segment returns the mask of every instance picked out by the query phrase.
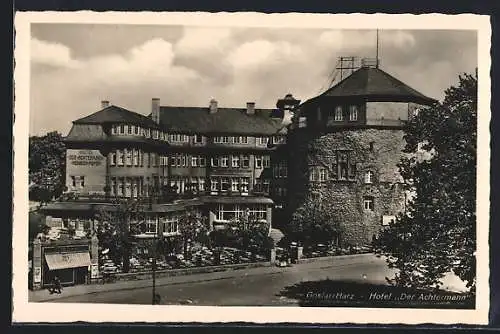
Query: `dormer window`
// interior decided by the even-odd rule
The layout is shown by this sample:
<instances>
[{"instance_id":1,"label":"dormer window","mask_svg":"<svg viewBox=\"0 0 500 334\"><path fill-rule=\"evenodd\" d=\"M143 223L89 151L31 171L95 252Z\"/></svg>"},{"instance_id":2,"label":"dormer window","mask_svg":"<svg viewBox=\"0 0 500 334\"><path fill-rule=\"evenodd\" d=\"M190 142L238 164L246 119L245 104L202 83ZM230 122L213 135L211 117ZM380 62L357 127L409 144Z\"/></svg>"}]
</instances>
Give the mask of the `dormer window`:
<instances>
[{"instance_id":1,"label":"dormer window","mask_svg":"<svg viewBox=\"0 0 500 334\"><path fill-rule=\"evenodd\" d=\"M343 111L342 106L337 106L336 108L335 106L334 116L334 120L337 121L343 121Z\"/></svg>"},{"instance_id":2,"label":"dormer window","mask_svg":"<svg viewBox=\"0 0 500 334\"><path fill-rule=\"evenodd\" d=\"M357 121L358 119L358 106L354 105L351 105L349 111L349 120L352 121Z\"/></svg>"},{"instance_id":3,"label":"dormer window","mask_svg":"<svg viewBox=\"0 0 500 334\"><path fill-rule=\"evenodd\" d=\"M119 134L124 134L125 132L125 125L123 124L121 124L119 128Z\"/></svg>"},{"instance_id":4,"label":"dormer window","mask_svg":"<svg viewBox=\"0 0 500 334\"><path fill-rule=\"evenodd\" d=\"M133 130L134 126L130 125L128 127L128 133L129 135L133 134L134 128Z\"/></svg>"}]
</instances>

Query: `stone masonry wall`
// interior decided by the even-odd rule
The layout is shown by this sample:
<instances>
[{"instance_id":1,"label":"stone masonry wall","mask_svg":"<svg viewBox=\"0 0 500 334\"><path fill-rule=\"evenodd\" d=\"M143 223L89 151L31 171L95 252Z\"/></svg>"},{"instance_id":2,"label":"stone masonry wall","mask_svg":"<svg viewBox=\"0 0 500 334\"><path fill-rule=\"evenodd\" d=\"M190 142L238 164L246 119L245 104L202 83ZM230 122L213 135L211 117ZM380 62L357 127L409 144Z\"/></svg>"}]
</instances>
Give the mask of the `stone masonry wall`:
<instances>
[{"instance_id":1,"label":"stone masonry wall","mask_svg":"<svg viewBox=\"0 0 500 334\"><path fill-rule=\"evenodd\" d=\"M382 215L394 215L404 210L405 194L401 186L398 182L402 181L397 165L400 160L402 150L404 146L403 131L398 129L352 129L320 134L305 132L295 134L293 142L294 151L290 158L293 163L289 163L289 177L293 180L294 188L291 192L290 208L292 212L311 200L316 201L320 200L324 208L332 211L344 227L344 232L341 240L344 244L357 245L370 243L373 236L378 234L382 226ZM356 166L356 175L354 179L342 181L330 179L324 182L309 182L309 166L322 166L330 170L337 150L347 150L351 152L349 158ZM363 201L365 196L373 196L374 204L373 211L365 210ZM374 182L370 184L365 184L364 179L365 171L374 171ZM369 149L372 143L373 150Z\"/></svg>"}]
</instances>

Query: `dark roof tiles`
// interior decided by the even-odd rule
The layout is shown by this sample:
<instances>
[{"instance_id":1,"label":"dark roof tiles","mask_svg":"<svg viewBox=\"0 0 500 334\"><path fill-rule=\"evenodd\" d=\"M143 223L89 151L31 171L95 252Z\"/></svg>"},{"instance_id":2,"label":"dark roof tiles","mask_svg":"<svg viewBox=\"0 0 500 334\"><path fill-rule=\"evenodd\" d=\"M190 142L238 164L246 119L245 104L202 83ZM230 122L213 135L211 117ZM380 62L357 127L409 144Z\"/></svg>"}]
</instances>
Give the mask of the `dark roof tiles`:
<instances>
[{"instance_id":1,"label":"dark roof tiles","mask_svg":"<svg viewBox=\"0 0 500 334\"><path fill-rule=\"evenodd\" d=\"M143 126L145 127L158 128L158 125L150 118L144 115L113 105L108 107L94 113L88 116L73 121L73 123L78 124L92 124L115 123L123 123Z\"/></svg>"},{"instance_id":2,"label":"dark roof tiles","mask_svg":"<svg viewBox=\"0 0 500 334\"><path fill-rule=\"evenodd\" d=\"M435 100L426 96L412 88L393 76L378 68L368 67L362 67L343 80L320 95L308 101L323 97L364 97L368 99L391 99L395 102L404 101L423 103L433 103Z\"/></svg>"},{"instance_id":3,"label":"dark roof tiles","mask_svg":"<svg viewBox=\"0 0 500 334\"><path fill-rule=\"evenodd\" d=\"M276 134L281 127L281 119L273 117L275 111L271 109L256 109L255 114L249 115L244 108L220 108L214 113L210 113L208 108L196 107L164 107L160 108L160 123L164 129L168 132L203 133L213 133L228 134L235 133L245 135L256 134L269 135Z\"/></svg>"}]
</instances>

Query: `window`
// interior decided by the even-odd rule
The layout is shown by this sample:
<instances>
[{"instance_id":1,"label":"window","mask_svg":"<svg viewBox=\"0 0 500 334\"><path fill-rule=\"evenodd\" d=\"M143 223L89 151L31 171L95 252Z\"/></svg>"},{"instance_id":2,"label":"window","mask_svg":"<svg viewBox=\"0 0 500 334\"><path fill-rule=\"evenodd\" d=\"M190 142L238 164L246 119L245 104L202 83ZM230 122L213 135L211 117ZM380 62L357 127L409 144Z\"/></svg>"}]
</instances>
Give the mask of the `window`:
<instances>
[{"instance_id":1,"label":"window","mask_svg":"<svg viewBox=\"0 0 500 334\"><path fill-rule=\"evenodd\" d=\"M114 135L117 133L117 126L115 125L114 124L111 128L111 134Z\"/></svg>"},{"instance_id":2,"label":"window","mask_svg":"<svg viewBox=\"0 0 500 334\"><path fill-rule=\"evenodd\" d=\"M342 121L343 119L343 113L342 106L337 106L336 108L335 106L334 116L334 120L337 121Z\"/></svg>"},{"instance_id":3,"label":"window","mask_svg":"<svg viewBox=\"0 0 500 334\"><path fill-rule=\"evenodd\" d=\"M128 178L126 178L125 185L125 192L124 196L128 198L132 197L131 196L131 180Z\"/></svg>"},{"instance_id":4,"label":"window","mask_svg":"<svg viewBox=\"0 0 500 334\"><path fill-rule=\"evenodd\" d=\"M155 218L153 217L148 217L146 221L146 233L155 234L157 233L157 222Z\"/></svg>"},{"instance_id":5,"label":"window","mask_svg":"<svg viewBox=\"0 0 500 334\"><path fill-rule=\"evenodd\" d=\"M115 166L116 164L116 152L111 152L110 155L110 166Z\"/></svg>"},{"instance_id":6,"label":"window","mask_svg":"<svg viewBox=\"0 0 500 334\"><path fill-rule=\"evenodd\" d=\"M211 178L210 183L211 181L211 192L218 192L219 190L219 179L217 178Z\"/></svg>"},{"instance_id":7,"label":"window","mask_svg":"<svg viewBox=\"0 0 500 334\"><path fill-rule=\"evenodd\" d=\"M140 126L134 126L134 133L135 135L139 135L140 128L138 127Z\"/></svg>"},{"instance_id":8,"label":"window","mask_svg":"<svg viewBox=\"0 0 500 334\"><path fill-rule=\"evenodd\" d=\"M227 156L222 156L220 159L220 166L223 167L228 167L228 163L229 159Z\"/></svg>"},{"instance_id":9,"label":"window","mask_svg":"<svg viewBox=\"0 0 500 334\"><path fill-rule=\"evenodd\" d=\"M354 105L351 105L349 111L349 120L352 121L357 121L358 119L358 106Z\"/></svg>"},{"instance_id":10,"label":"window","mask_svg":"<svg viewBox=\"0 0 500 334\"><path fill-rule=\"evenodd\" d=\"M197 167L199 164L199 157L197 156L192 156L191 161L191 166L193 167Z\"/></svg>"},{"instance_id":11,"label":"window","mask_svg":"<svg viewBox=\"0 0 500 334\"><path fill-rule=\"evenodd\" d=\"M123 178L119 178L121 179L118 179L117 186L117 196L119 197L123 196Z\"/></svg>"},{"instance_id":12,"label":"window","mask_svg":"<svg viewBox=\"0 0 500 334\"><path fill-rule=\"evenodd\" d=\"M238 137L233 137L233 143L238 144L247 144L248 142L248 137L244 136L236 136Z\"/></svg>"},{"instance_id":13,"label":"window","mask_svg":"<svg viewBox=\"0 0 500 334\"><path fill-rule=\"evenodd\" d=\"M199 166L201 167L205 167L206 165L206 158L204 156L200 156L199 159Z\"/></svg>"},{"instance_id":14,"label":"window","mask_svg":"<svg viewBox=\"0 0 500 334\"><path fill-rule=\"evenodd\" d=\"M367 196L365 197L364 198L364 209L367 211L373 211L374 209L374 201L373 197Z\"/></svg>"},{"instance_id":15,"label":"window","mask_svg":"<svg viewBox=\"0 0 500 334\"><path fill-rule=\"evenodd\" d=\"M374 179L374 172L372 171L368 171L365 173L364 182L367 184L369 184L373 183Z\"/></svg>"},{"instance_id":16,"label":"window","mask_svg":"<svg viewBox=\"0 0 500 334\"><path fill-rule=\"evenodd\" d=\"M319 169L315 167L311 167L309 173L309 180L313 182L319 181Z\"/></svg>"},{"instance_id":17,"label":"window","mask_svg":"<svg viewBox=\"0 0 500 334\"><path fill-rule=\"evenodd\" d=\"M247 155L243 155L241 159L241 162L242 168L249 168L250 166L250 157Z\"/></svg>"},{"instance_id":18,"label":"window","mask_svg":"<svg viewBox=\"0 0 500 334\"><path fill-rule=\"evenodd\" d=\"M375 141L374 143L373 141L369 143L369 149L372 153L374 151L374 147Z\"/></svg>"},{"instance_id":19,"label":"window","mask_svg":"<svg viewBox=\"0 0 500 334\"><path fill-rule=\"evenodd\" d=\"M194 138L194 142L198 144L204 143L203 142L203 136L201 135L195 135Z\"/></svg>"},{"instance_id":20,"label":"window","mask_svg":"<svg viewBox=\"0 0 500 334\"><path fill-rule=\"evenodd\" d=\"M240 166L240 157L238 156L232 156L232 161L231 166L234 168L239 168Z\"/></svg>"},{"instance_id":21,"label":"window","mask_svg":"<svg viewBox=\"0 0 500 334\"><path fill-rule=\"evenodd\" d=\"M119 133L121 134L125 134L125 125L123 124L121 124L119 129L120 129Z\"/></svg>"},{"instance_id":22,"label":"window","mask_svg":"<svg viewBox=\"0 0 500 334\"><path fill-rule=\"evenodd\" d=\"M157 130L153 130L153 137L154 139L158 139L159 137L159 131Z\"/></svg>"},{"instance_id":23,"label":"window","mask_svg":"<svg viewBox=\"0 0 500 334\"><path fill-rule=\"evenodd\" d=\"M266 155L267 156L263 156L263 164L264 168L269 168L270 166L270 156Z\"/></svg>"},{"instance_id":24,"label":"window","mask_svg":"<svg viewBox=\"0 0 500 334\"><path fill-rule=\"evenodd\" d=\"M218 167L219 165L219 159L217 158L212 157L211 160L211 166L214 167Z\"/></svg>"},{"instance_id":25,"label":"window","mask_svg":"<svg viewBox=\"0 0 500 334\"><path fill-rule=\"evenodd\" d=\"M117 150L117 158L118 166L123 166L124 164L124 152L120 150Z\"/></svg>"},{"instance_id":26,"label":"window","mask_svg":"<svg viewBox=\"0 0 500 334\"><path fill-rule=\"evenodd\" d=\"M324 168L320 168L319 173L319 181L322 182L327 181L328 177L328 171Z\"/></svg>"},{"instance_id":27,"label":"window","mask_svg":"<svg viewBox=\"0 0 500 334\"><path fill-rule=\"evenodd\" d=\"M347 162L347 152L340 152L338 153L339 171L339 179L342 180L346 180L347 178L348 167Z\"/></svg>"},{"instance_id":28,"label":"window","mask_svg":"<svg viewBox=\"0 0 500 334\"><path fill-rule=\"evenodd\" d=\"M257 143L259 144L257 145L263 146L267 146L269 139L268 137L259 137Z\"/></svg>"},{"instance_id":29,"label":"window","mask_svg":"<svg viewBox=\"0 0 500 334\"><path fill-rule=\"evenodd\" d=\"M255 168L262 168L262 164L263 160L262 156L255 156Z\"/></svg>"},{"instance_id":30,"label":"window","mask_svg":"<svg viewBox=\"0 0 500 334\"><path fill-rule=\"evenodd\" d=\"M262 187L262 191L265 193L269 193L270 183L270 181L266 179L267 180L263 180Z\"/></svg>"},{"instance_id":31,"label":"window","mask_svg":"<svg viewBox=\"0 0 500 334\"><path fill-rule=\"evenodd\" d=\"M232 178L231 181L231 191L236 192L240 191L239 190L239 178Z\"/></svg>"},{"instance_id":32,"label":"window","mask_svg":"<svg viewBox=\"0 0 500 334\"><path fill-rule=\"evenodd\" d=\"M221 136L217 137L214 137L214 143L226 143L224 144L230 143L230 137L226 136Z\"/></svg>"},{"instance_id":33,"label":"window","mask_svg":"<svg viewBox=\"0 0 500 334\"><path fill-rule=\"evenodd\" d=\"M139 166L139 154L138 150L135 150L134 148L133 153L133 159L134 163L133 161L134 166Z\"/></svg>"},{"instance_id":34,"label":"window","mask_svg":"<svg viewBox=\"0 0 500 334\"><path fill-rule=\"evenodd\" d=\"M273 174L275 178L283 178L287 177L287 166L286 162L282 161L280 161L277 165L273 166Z\"/></svg>"},{"instance_id":35,"label":"window","mask_svg":"<svg viewBox=\"0 0 500 334\"><path fill-rule=\"evenodd\" d=\"M247 177L242 177L240 180L240 188L239 190L243 193L248 193L249 189L249 178Z\"/></svg>"},{"instance_id":36,"label":"window","mask_svg":"<svg viewBox=\"0 0 500 334\"><path fill-rule=\"evenodd\" d=\"M178 134L170 134L169 137L169 141L174 142L188 142L188 138L190 138L186 135Z\"/></svg>"},{"instance_id":37,"label":"window","mask_svg":"<svg viewBox=\"0 0 500 334\"><path fill-rule=\"evenodd\" d=\"M285 137L283 136L274 136L273 139L273 144L281 144L285 143Z\"/></svg>"},{"instance_id":38,"label":"window","mask_svg":"<svg viewBox=\"0 0 500 334\"><path fill-rule=\"evenodd\" d=\"M205 178L201 177L199 178L198 179L198 189L200 192L204 192L205 190Z\"/></svg>"},{"instance_id":39,"label":"window","mask_svg":"<svg viewBox=\"0 0 500 334\"><path fill-rule=\"evenodd\" d=\"M117 185L116 178L111 178L111 182L110 191L111 196L116 196L116 187Z\"/></svg>"},{"instance_id":40,"label":"window","mask_svg":"<svg viewBox=\"0 0 500 334\"><path fill-rule=\"evenodd\" d=\"M266 219L267 213L267 209L265 205L251 205L249 206L237 204L219 204L216 210L216 220L221 221L229 221L233 219L238 219L249 213L251 217L260 220Z\"/></svg>"},{"instance_id":41,"label":"window","mask_svg":"<svg viewBox=\"0 0 500 334\"><path fill-rule=\"evenodd\" d=\"M73 187L76 187L76 177L75 176L71 176L72 184Z\"/></svg>"},{"instance_id":42,"label":"window","mask_svg":"<svg viewBox=\"0 0 500 334\"><path fill-rule=\"evenodd\" d=\"M185 155L181 155L181 162L182 166L186 166L187 164L187 156Z\"/></svg>"},{"instance_id":43,"label":"window","mask_svg":"<svg viewBox=\"0 0 500 334\"><path fill-rule=\"evenodd\" d=\"M161 156L160 160L160 164L163 166L168 166L168 156Z\"/></svg>"},{"instance_id":44,"label":"window","mask_svg":"<svg viewBox=\"0 0 500 334\"><path fill-rule=\"evenodd\" d=\"M220 182L221 184L221 191L228 191L230 186L229 178L227 177L222 177Z\"/></svg>"}]
</instances>

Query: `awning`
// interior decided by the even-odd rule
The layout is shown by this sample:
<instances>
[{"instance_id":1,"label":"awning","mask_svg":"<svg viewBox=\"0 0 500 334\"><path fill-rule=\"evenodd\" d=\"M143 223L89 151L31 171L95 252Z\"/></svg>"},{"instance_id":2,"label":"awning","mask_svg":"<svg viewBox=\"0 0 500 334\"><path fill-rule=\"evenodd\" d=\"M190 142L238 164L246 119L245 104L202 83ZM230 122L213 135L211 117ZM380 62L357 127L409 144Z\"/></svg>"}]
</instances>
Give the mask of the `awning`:
<instances>
[{"instance_id":1,"label":"awning","mask_svg":"<svg viewBox=\"0 0 500 334\"><path fill-rule=\"evenodd\" d=\"M78 253L74 253L52 254L45 254L45 258L48 266L50 270L57 270L62 269L82 267L86 267L91 265L90 254L87 252L82 252Z\"/></svg>"}]
</instances>

